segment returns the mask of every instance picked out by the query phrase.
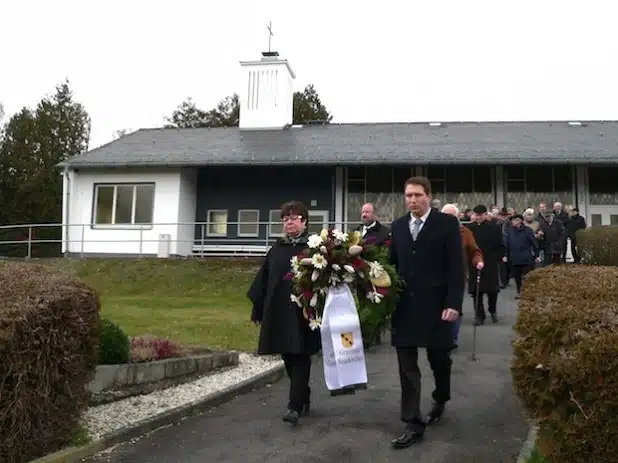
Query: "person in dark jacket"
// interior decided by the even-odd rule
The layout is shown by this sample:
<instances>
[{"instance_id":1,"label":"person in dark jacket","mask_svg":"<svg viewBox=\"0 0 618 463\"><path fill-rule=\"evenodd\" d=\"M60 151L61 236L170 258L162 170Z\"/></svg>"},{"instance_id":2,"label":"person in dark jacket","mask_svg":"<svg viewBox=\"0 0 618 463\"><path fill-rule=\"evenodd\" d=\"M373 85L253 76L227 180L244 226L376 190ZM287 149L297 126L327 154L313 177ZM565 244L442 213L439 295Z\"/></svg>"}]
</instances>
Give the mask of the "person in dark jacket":
<instances>
[{"instance_id":1,"label":"person in dark jacket","mask_svg":"<svg viewBox=\"0 0 618 463\"><path fill-rule=\"evenodd\" d=\"M488 310L492 319L493 323L497 323L497 303L500 286L500 263L506 259L506 253L503 236L502 227L492 220L488 219L486 206L480 204L474 208L474 222L467 225L474 235L476 242L484 257L484 267L480 274L479 299L476 300L478 269L471 268L468 288L476 310L475 325L483 325L486 315L483 303L483 298L486 293L488 302Z\"/></svg>"},{"instance_id":2,"label":"person in dark jacket","mask_svg":"<svg viewBox=\"0 0 618 463\"><path fill-rule=\"evenodd\" d=\"M567 224L567 236L570 240L570 245L571 253L573 257L575 263L580 263L581 257L578 251L577 244L577 231L581 230L586 229L586 222L584 218L579 213L578 207L571 210L571 215Z\"/></svg>"},{"instance_id":3,"label":"person in dark jacket","mask_svg":"<svg viewBox=\"0 0 618 463\"><path fill-rule=\"evenodd\" d=\"M371 203L365 203L361 209L361 218L362 224L355 229L360 232L363 240L368 244L382 246L386 244L390 236L390 232L389 228L378 221L375 206ZM373 344L377 345L381 345L381 330L379 330L368 339L367 338L366 348ZM356 291L363 291L360 287Z\"/></svg>"},{"instance_id":4,"label":"person in dark jacket","mask_svg":"<svg viewBox=\"0 0 618 463\"><path fill-rule=\"evenodd\" d=\"M300 202L292 201L282 205L281 214L285 236L271 247L248 292L248 296L253 305L251 320L260 327L258 355L268 355L281 354L290 383L288 409L281 419L295 425L302 414L308 413L310 402L310 390L309 385L311 362L311 356L320 350L320 337L319 330L311 330L307 321L304 317L301 308L291 301L292 283L289 275L292 270L291 259L307 248L308 236L307 228L308 218L307 208Z\"/></svg>"},{"instance_id":5,"label":"person in dark jacket","mask_svg":"<svg viewBox=\"0 0 618 463\"><path fill-rule=\"evenodd\" d=\"M457 218L440 212L430 206L431 196L431 183L426 177L411 177L404 185L405 203L410 212L392 223L391 234L390 261L405 284L391 318L392 328L392 345L396 348L401 388L401 420L407 424L404 431L390 443L395 448L404 448L422 440L426 426L437 422L442 418L446 403L450 400L452 359L451 352L454 348L453 325L461 314L464 289L464 276L461 235ZM421 416L421 375L418 363L419 348L425 348L428 360L434 376L433 407L426 418Z\"/></svg>"},{"instance_id":6,"label":"person in dark jacket","mask_svg":"<svg viewBox=\"0 0 618 463\"><path fill-rule=\"evenodd\" d=\"M566 264L567 244L567 239L566 232L568 224L569 218L569 214L565 211L562 203L556 202L554 205L553 212L555 217L561 224L565 230L563 241L563 247L561 255L561 261Z\"/></svg>"},{"instance_id":7,"label":"person in dark jacket","mask_svg":"<svg viewBox=\"0 0 618 463\"><path fill-rule=\"evenodd\" d=\"M539 227L539 235L542 242L542 246L545 252L545 265L556 264L562 264L562 257L564 242L566 238L566 231L560 220L556 219L554 214L550 212L546 212L544 215Z\"/></svg>"},{"instance_id":8,"label":"person in dark jacket","mask_svg":"<svg viewBox=\"0 0 618 463\"><path fill-rule=\"evenodd\" d=\"M362 206L361 213L361 218L362 224L355 229L360 232L363 239L372 244L382 245L389 239L390 233L389 228L382 224L377 220L375 208L372 203L367 203Z\"/></svg>"},{"instance_id":9,"label":"person in dark jacket","mask_svg":"<svg viewBox=\"0 0 618 463\"><path fill-rule=\"evenodd\" d=\"M519 299L523 278L533 267L535 262L539 262L539 249L535 235L531 228L523 224L523 216L516 214L511 217L511 226L507 228L505 235L505 244L508 262L510 263L516 285L517 292L516 299Z\"/></svg>"}]
</instances>

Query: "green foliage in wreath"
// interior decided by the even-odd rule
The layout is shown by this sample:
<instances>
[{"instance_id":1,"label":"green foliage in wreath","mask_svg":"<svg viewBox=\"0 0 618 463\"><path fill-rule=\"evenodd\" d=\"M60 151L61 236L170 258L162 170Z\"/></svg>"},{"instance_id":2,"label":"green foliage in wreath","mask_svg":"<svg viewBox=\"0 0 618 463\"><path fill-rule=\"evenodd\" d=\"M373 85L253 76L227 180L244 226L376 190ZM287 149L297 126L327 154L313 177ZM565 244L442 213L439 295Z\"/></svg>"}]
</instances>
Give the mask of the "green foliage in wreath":
<instances>
[{"instance_id":1,"label":"green foliage in wreath","mask_svg":"<svg viewBox=\"0 0 618 463\"><path fill-rule=\"evenodd\" d=\"M388 243L382 246L362 241L359 232L345 233L335 229L324 230L319 234L312 234L308 240L308 248L292 258L291 263L292 270L288 276L294 283L291 298L303 311L304 315L312 329L320 329L328 287L349 284L358 301L357 306L364 340L368 344L386 326L395 307L403 283L393 266L389 264L388 253Z\"/></svg>"}]
</instances>

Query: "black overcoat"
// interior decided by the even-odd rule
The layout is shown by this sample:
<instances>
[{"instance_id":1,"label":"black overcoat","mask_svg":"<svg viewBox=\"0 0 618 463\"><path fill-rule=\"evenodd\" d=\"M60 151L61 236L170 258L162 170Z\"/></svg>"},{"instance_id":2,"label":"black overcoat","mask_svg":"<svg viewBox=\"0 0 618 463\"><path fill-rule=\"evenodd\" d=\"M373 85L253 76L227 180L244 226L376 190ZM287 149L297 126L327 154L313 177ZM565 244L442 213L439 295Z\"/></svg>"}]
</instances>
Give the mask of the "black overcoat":
<instances>
[{"instance_id":1,"label":"black overcoat","mask_svg":"<svg viewBox=\"0 0 618 463\"><path fill-rule=\"evenodd\" d=\"M401 292L400 297L392 317L392 346L400 347L453 348L453 322L442 321L441 317L444 309L451 308L461 312L464 292L464 271L462 257L462 243L458 220L454 217L432 209L416 240L413 240L409 226L410 218L409 214L393 222L391 228L390 262L396 267L398 275L404 280L406 285Z\"/></svg>"},{"instance_id":2,"label":"black overcoat","mask_svg":"<svg viewBox=\"0 0 618 463\"><path fill-rule=\"evenodd\" d=\"M493 222L487 220L479 223L475 222L465 225L471 230L474 235L477 245L481 249L483 256L484 267L481 273L479 292L484 293L499 292L500 288L500 265L503 259L506 255L506 247L502 230L502 226ZM477 285L477 271L475 267L470 267L470 275L468 288L471 295L475 294Z\"/></svg>"},{"instance_id":3,"label":"black overcoat","mask_svg":"<svg viewBox=\"0 0 618 463\"><path fill-rule=\"evenodd\" d=\"M314 354L320 350L320 330L310 330L307 320L303 316L301 308L291 301L292 281L286 278L286 274L291 271L291 258L299 253L307 247L307 235L303 235L297 244L284 239L278 241L269 251L248 292L248 296L253 305L251 320L261 322L258 349L258 354L262 355L285 354Z\"/></svg>"},{"instance_id":4,"label":"black overcoat","mask_svg":"<svg viewBox=\"0 0 618 463\"><path fill-rule=\"evenodd\" d=\"M368 241L372 244L379 245L384 245L390 236L390 231L387 226L383 225L378 221L376 221L375 225L368 229L363 239ZM363 225L361 223L355 230L362 233L363 229Z\"/></svg>"}]
</instances>

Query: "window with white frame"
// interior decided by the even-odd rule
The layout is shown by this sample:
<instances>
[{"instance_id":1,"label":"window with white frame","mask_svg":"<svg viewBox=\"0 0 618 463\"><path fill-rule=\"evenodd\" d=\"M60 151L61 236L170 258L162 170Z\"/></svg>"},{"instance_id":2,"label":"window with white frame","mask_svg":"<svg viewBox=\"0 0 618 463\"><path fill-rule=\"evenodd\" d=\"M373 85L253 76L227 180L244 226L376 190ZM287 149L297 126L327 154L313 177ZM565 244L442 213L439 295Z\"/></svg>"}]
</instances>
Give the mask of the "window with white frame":
<instances>
[{"instance_id":1,"label":"window with white frame","mask_svg":"<svg viewBox=\"0 0 618 463\"><path fill-rule=\"evenodd\" d=\"M282 229L281 220L281 212L280 208L275 210L269 210L269 236L274 237L282 237L284 234Z\"/></svg>"},{"instance_id":2,"label":"window with white frame","mask_svg":"<svg viewBox=\"0 0 618 463\"><path fill-rule=\"evenodd\" d=\"M255 237L259 236L259 210L238 210L238 218L237 235L240 237Z\"/></svg>"},{"instance_id":3,"label":"window with white frame","mask_svg":"<svg viewBox=\"0 0 618 463\"><path fill-rule=\"evenodd\" d=\"M220 236L222 237L227 236L228 210L208 210L207 215L207 236Z\"/></svg>"},{"instance_id":4,"label":"window with white frame","mask_svg":"<svg viewBox=\"0 0 618 463\"><path fill-rule=\"evenodd\" d=\"M96 225L134 225L153 224L155 183L141 183L139 184L94 184L94 199L93 222Z\"/></svg>"}]
</instances>

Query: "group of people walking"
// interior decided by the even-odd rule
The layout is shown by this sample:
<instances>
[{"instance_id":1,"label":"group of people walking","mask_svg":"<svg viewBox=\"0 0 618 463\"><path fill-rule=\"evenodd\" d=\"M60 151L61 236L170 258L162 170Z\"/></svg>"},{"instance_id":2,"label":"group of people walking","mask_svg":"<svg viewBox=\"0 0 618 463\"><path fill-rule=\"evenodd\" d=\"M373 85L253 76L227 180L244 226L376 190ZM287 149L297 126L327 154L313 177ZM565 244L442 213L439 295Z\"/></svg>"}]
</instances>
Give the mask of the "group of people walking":
<instances>
[{"instance_id":1,"label":"group of people walking","mask_svg":"<svg viewBox=\"0 0 618 463\"><path fill-rule=\"evenodd\" d=\"M389 260L405 283L391 320L391 344L396 350L401 391L400 418L405 424L404 430L390 442L394 448L404 448L422 440L426 427L440 421L451 396L451 381L452 351L457 348L459 327L466 285L476 307L475 324L482 325L485 319L484 297L492 322L497 322L497 302L501 281L500 265L508 263L519 290L523 276L540 260L540 236L552 244L554 231L560 233L550 218L534 232L523 216L513 214L506 228L492 219L486 206L480 205L474 208L470 223L465 225L460 222L460 214L455 205L445 205L441 211L431 206L431 183L426 177L412 177L404 183L404 198L408 213L392 223L390 230L376 220L374 205L366 204L361 212L363 223L359 228L366 240L370 234L378 246L390 241ZM269 251L248 293L252 305L251 320L261 327L257 354L282 356L290 383L287 409L281 419L294 425L310 411L310 386L311 357L320 350L320 335L318 330L312 331L298 306L291 302L292 282L285 277L290 270L290 259L306 247L308 239L308 211L304 204L292 200L281 207L281 217L284 235ZM418 364L418 351L424 348L435 379L432 407L427 415L421 413L421 374ZM554 248L549 246L549 254L553 255Z\"/></svg>"}]
</instances>

